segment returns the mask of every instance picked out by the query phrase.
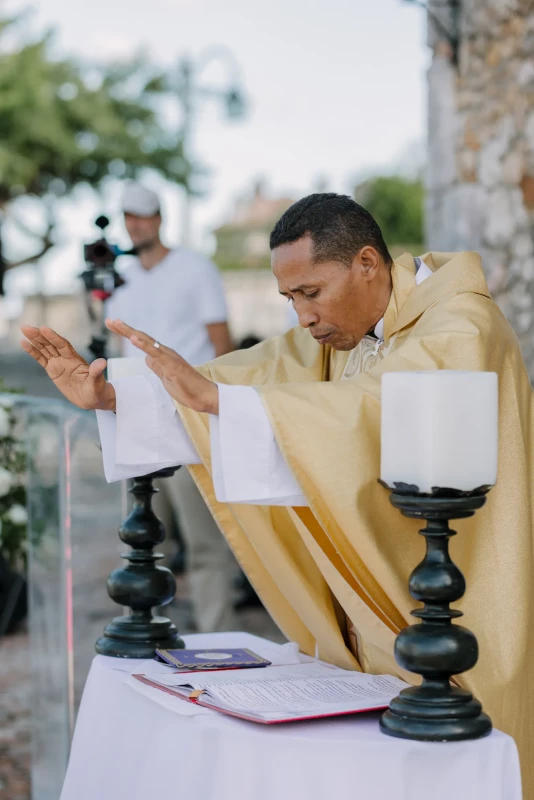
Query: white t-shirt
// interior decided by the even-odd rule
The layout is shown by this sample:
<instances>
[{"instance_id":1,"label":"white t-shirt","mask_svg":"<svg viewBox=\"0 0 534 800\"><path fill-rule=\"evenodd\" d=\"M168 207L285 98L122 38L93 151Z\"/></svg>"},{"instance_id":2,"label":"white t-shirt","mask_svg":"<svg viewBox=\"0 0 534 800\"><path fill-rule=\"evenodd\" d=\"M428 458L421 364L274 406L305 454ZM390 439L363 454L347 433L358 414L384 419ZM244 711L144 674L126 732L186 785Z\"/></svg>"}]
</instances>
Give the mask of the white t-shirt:
<instances>
[{"instance_id":1,"label":"white t-shirt","mask_svg":"<svg viewBox=\"0 0 534 800\"><path fill-rule=\"evenodd\" d=\"M129 325L146 333L162 344L169 346L195 366L215 358L215 352L206 328L208 324L224 322L228 319L222 281L216 266L206 257L184 248L177 248L170 251L164 259L150 270L144 270L137 258L124 274L126 283L116 291L107 303L106 312L108 317L122 320ZM123 340L123 357L143 357L143 353L132 345L128 340Z\"/></svg>"}]
</instances>

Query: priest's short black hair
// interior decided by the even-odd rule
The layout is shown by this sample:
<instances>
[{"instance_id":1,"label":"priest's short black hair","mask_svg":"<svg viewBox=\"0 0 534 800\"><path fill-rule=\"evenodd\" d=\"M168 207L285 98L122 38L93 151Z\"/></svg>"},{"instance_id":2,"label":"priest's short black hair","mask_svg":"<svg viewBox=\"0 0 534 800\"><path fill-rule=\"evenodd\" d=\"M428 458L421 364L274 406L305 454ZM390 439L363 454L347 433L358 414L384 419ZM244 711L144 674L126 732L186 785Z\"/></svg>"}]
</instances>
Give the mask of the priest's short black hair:
<instances>
[{"instance_id":1,"label":"priest's short black hair","mask_svg":"<svg viewBox=\"0 0 534 800\"><path fill-rule=\"evenodd\" d=\"M314 262L337 261L350 266L354 258L364 246L373 246L388 265L392 260L379 225L368 211L354 201L350 196L333 193L316 193L303 198L295 203L284 213L276 224L270 235L270 246L271 250L283 245L292 243L307 235L311 238L313 245Z\"/></svg>"}]
</instances>

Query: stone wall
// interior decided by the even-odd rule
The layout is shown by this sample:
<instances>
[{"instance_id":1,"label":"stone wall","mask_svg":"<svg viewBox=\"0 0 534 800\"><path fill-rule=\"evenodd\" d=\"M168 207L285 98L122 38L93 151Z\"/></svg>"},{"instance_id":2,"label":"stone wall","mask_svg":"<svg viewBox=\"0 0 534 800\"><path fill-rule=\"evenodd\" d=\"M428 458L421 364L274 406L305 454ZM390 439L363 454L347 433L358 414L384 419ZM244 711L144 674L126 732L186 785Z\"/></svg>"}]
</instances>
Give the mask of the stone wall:
<instances>
[{"instance_id":1,"label":"stone wall","mask_svg":"<svg viewBox=\"0 0 534 800\"><path fill-rule=\"evenodd\" d=\"M461 0L459 23L460 40L458 67L453 64L451 47L436 25L429 21L429 43L434 52L428 77L429 99L429 159L427 205L427 236L430 249L449 251L468 249L480 251L492 294L513 326L520 340L530 373L534 377L534 0ZM448 28L451 24L450 9L444 8L443 0L431 0L430 6Z\"/></svg>"}]
</instances>

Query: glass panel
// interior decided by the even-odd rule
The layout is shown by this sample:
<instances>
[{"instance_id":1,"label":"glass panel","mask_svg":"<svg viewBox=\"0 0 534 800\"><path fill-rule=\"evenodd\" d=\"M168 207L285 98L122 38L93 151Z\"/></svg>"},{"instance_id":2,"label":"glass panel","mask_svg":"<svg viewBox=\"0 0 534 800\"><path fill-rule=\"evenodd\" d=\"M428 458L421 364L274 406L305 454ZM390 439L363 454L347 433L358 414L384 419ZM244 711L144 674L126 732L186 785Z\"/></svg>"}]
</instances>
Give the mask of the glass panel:
<instances>
[{"instance_id":1,"label":"glass panel","mask_svg":"<svg viewBox=\"0 0 534 800\"><path fill-rule=\"evenodd\" d=\"M24 443L27 459L29 615L29 643L32 677L32 800L58 800L64 778L76 710L94 653L94 645L106 622L121 611L107 596L106 585L107 574L118 564L118 555L124 548L116 534L122 515L123 488L120 483L108 484L104 480L95 414L79 411L68 403L18 396L14 409L18 422L18 435ZM14 395L0 395L0 404L12 402Z\"/></svg>"},{"instance_id":2,"label":"glass panel","mask_svg":"<svg viewBox=\"0 0 534 800\"><path fill-rule=\"evenodd\" d=\"M66 468L64 448L64 425L71 419L75 421L78 413L53 402L29 402L21 408L25 434L28 474L29 552L29 583L32 738L32 796L37 800L50 800L58 796L67 761L73 712L71 673L72 648L68 649L70 620L66 619L69 600L67 593L66 511Z\"/></svg>"},{"instance_id":3,"label":"glass panel","mask_svg":"<svg viewBox=\"0 0 534 800\"><path fill-rule=\"evenodd\" d=\"M95 642L102 634L104 626L114 617L122 613L122 609L109 598L107 591L107 577L112 570L121 565L120 554L129 549L118 538L118 528L126 515L123 509L126 493L126 483L106 483L104 475L95 413L85 414L68 432L68 463L70 467L70 479L67 484L70 488L70 526L66 529L70 533L71 555L73 635L74 707L78 708L86 678L95 652Z\"/></svg>"}]
</instances>

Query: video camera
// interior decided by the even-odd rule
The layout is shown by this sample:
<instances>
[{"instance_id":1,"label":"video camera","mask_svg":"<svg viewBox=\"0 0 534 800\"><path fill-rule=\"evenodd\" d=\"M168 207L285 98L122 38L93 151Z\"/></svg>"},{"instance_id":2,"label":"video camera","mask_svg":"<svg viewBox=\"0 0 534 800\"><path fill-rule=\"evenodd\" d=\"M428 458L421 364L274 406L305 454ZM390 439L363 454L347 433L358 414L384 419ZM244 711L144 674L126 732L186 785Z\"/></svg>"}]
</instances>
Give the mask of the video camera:
<instances>
[{"instance_id":1,"label":"video camera","mask_svg":"<svg viewBox=\"0 0 534 800\"><path fill-rule=\"evenodd\" d=\"M109 298L115 289L124 284L124 281L116 271L114 266L117 256L125 253L116 246L109 243L104 236L94 242L84 245L84 258L86 265L86 269L81 276L87 292L97 293L98 299L105 300ZM109 218L100 215L95 222L96 226L100 228L103 234L109 223Z\"/></svg>"},{"instance_id":2,"label":"video camera","mask_svg":"<svg viewBox=\"0 0 534 800\"><path fill-rule=\"evenodd\" d=\"M92 337L89 346L90 351L95 358L106 357L107 330L104 323L105 316L104 309L104 303L112 296L113 292L125 282L115 269L116 258L121 255L135 254L135 250L124 251L115 245L109 243L105 237L104 232L110 223L106 216L99 216L94 223L102 230L102 236L97 240L84 246L84 257L86 268L81 275L85 288L86 306L92 329Z\"/></svg>"}]
</instances>

